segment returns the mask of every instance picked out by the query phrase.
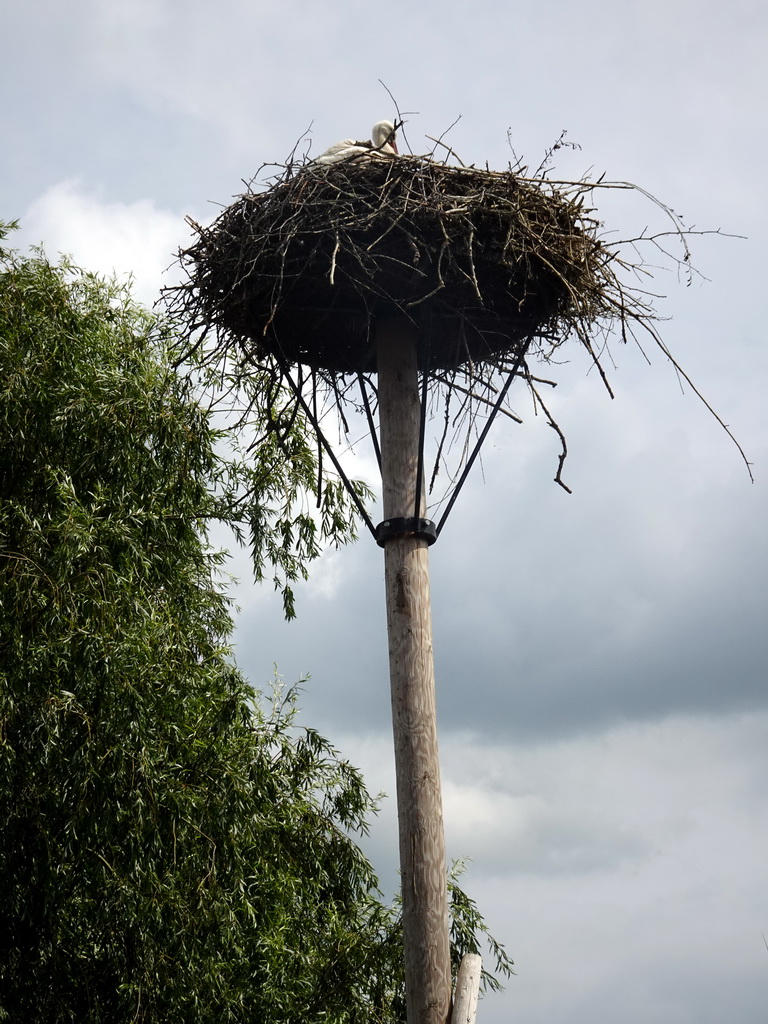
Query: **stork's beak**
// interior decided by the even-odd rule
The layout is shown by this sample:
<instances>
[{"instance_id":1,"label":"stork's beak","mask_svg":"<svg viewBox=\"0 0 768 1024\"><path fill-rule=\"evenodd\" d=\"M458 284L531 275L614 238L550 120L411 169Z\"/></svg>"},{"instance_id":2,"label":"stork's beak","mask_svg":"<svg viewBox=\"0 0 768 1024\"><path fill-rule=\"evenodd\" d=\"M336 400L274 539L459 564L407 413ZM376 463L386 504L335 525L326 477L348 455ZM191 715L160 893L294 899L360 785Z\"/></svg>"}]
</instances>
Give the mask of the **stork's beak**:
<instances>
[{"instance_id":1,"label":"stork's beak","mask_svg":"<svg viewBox=\"0 0 768 1024\"><path fill-rule=\"evenodd\" d=\"M395 153L399 154L395 136L395 133L393 133L389 140L389 143L392 147Z\"/></svg>"}]
</instances>

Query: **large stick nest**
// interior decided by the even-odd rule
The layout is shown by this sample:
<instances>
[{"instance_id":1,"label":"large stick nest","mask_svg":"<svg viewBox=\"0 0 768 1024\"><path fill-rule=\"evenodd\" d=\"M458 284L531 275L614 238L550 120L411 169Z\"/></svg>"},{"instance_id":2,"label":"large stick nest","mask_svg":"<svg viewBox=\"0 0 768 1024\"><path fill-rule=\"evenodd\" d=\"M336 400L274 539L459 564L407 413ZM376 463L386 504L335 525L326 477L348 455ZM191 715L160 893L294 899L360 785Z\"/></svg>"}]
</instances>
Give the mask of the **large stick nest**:
<instances>
[{"instance_id":1,"label":"large stick nest","mask_svg":"<svg viewBox=\"0 0 768 1024\"><path fill-rule=\"evenodd\" d=\"M671 355L656 329L652 296L638 285L653 274L639 251L648 245L691 277L688 237L693 234L671 209L632 184L581 181L555 182L546 176L526 177L522 168L500 172L449 165L430 158L402 156L391 159L357 159L330 165L288 163L255 190L250 186L207 228L190 221L198 239L179 255L187 279L169 290L168 309L185 321L182 360L201 350L203 364L250 381L248 405L269 431L292 422L310 391L314 424L333 406L348 434L344 408L366 409L373 430L367 390L375 396L375 322L381 317L406 316L418 326L420 368L427 373L432 412L442 408L442 431L436 442L432 483L451 443L459 439L464 459L477 419L498 406L512 377L524 377L535 403L561 438L557 483L566 454L565 437L542 400L540 387L556 383L534 377L530 368L531 355L546 361L570 337L582 343L610 391L599 356L613 331L624 341L644 331L732 436ZM670 229L607 243L590 203L596 189L637 189L667 216ZM672 255L665 243L677 240L682 254ZM212 349L204 343L211 333L216 339ZM505 404L501 410L519 419Z\"/></svg>"},{"instance_id":2,"label":"large stick nest","mask_svg":"<svg viewBox=\"0 0 768 1024\"><path fill-rule=\"evenodd\" d=\"M523 351L532 338L559 343L575 330L586 339L597 319L615 317L626 306L611 266L615 254L598 239L598 224L585 206L586 186L561 191L543 179L527 180L510 171L502 173L446 165L430 159L404 157L353 161L324 167L307 163L296 174L292 166L265 191L242 194L208 229L195 225L199 240L181 255L187 269L195 319L222 332L256 360L270 352L285 361L336 373L375 370L373 323L380 316L407 315L423 328L422 366L443 370Z\"/></svg>"}]
</instances>

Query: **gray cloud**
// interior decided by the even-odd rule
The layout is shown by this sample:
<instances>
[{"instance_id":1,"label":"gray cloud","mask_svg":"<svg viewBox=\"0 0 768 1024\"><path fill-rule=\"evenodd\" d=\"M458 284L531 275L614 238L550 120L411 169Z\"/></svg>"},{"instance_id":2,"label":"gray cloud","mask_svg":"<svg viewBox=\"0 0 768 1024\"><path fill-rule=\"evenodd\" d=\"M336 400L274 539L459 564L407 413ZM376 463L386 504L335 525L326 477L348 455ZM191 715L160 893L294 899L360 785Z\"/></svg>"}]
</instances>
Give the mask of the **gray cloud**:
<instances>
[{"instance_id":1,"label":"gray cloud","mask_svg":"<svg viewBox=\"0 0 768 1024\"><path fill-rule=\"evenodd\" d=\"M170 245L174 216L184 239L183 212L210 219L263 161L281 160L311 122L314 148L362 131L392 110L381 77L408 111L407 135L417 152L462 114L448 139L465 161L504 167L514 150L534 167L564 128L583 149L557 151L557 175L600 174L637 181L700 226L744 234L746 239L694 238L693 259L704 275L687 287L672 268L644 283L659 299L664 339L756 463L753 486L730 442L658 352L649 368L637 350L612 343L614 403L577 349L565 350L550 405L568 436L570 497L553 484L558 440L521 394L512 401L527 423L496 429L431 556L435 647L449 854L471 857L466 884L519 965L507 993L480 1007L486 1024L517 1018L533 1024L764 1021L768 918L765 854L766 756L766 351L761 324L766 228L764 182L765 8L750 2L545 3L527 10L498 3L390 4L385 14L349 3L246 5L237 0L211 5L80 0L66 5L37 0L1 11L4 51L0 124L9 154L0 192L3 218L36 210L35 234L108 267L129 240L146 235L147 255L135 255L145 294L156 286L159 245ZM268 685L275 663L288 682L307 672L301 719L328 734L377 789L393 792L382 553L366 534L356 546L328 555L298 592L298 621L284 624L276 595L252 587L241 555L237 655L255 684ZM638 195L619 192L599 196L600 218L622 238L666 224L662 213ZM390 796L366 844L390 889L395 883L395 807ZM75 180L66 218L62 183Z\"/></svg>"}]
</instances>

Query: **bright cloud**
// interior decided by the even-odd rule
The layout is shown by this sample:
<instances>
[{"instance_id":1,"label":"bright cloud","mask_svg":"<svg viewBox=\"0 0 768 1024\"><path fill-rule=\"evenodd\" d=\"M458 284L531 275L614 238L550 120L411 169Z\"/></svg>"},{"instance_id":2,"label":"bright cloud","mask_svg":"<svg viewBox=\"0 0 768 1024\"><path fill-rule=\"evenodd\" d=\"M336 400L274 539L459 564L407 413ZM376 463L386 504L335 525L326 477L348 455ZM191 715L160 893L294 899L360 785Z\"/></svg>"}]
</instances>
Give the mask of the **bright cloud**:
<instances>
[{"instance_id":1,"label":"bright cloud","mask_svg":"<svg viewBox=\"0 0 768 1024\"><path fill-rule=\"evenodd\" d=\"M21 231L15 241L23 245L42 244L50 259L60 253L70 256L84 269L125 279L133 277L135 297L150 307L157 299L161 288L174 280L174 255L187 239L189 231L181 215L157 207L150 199L127 202L108 201L98 193L86 192L77 181L62 181L50 188L31 205L21 219Z\"/></svg>"}]
</instances>

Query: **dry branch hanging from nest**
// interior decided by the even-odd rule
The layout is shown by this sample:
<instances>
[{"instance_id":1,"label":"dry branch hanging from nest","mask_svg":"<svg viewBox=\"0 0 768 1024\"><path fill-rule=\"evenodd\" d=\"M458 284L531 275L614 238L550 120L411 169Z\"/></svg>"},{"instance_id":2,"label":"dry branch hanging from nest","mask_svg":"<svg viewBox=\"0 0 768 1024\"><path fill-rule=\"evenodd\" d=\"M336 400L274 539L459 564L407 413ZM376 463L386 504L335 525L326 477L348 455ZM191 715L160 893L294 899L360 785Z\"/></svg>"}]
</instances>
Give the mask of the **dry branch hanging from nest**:
<instances>
[{"instance_id":1,"label":"dry branch hanging from nest","mask_svg":"<svg viewBox=\"0 0 768 1024\"><path fill-rule=\"evenodd\" d=\"M555 183L546 178L528 179L512 170L503 173L449 165L427 158L405 156L386 160L353 160L328 166L288 164L263 190L243 193L207 229L195 224L198 240L180 256L189 279L174 291L171 304L192 326L188 354L194 349L193 332L214 332L218 341L205 358L226 360L280 382L290 366L309 367L316 386L321 381L337 403L348 396L347 376L375 373L374 322L379 317L406 316L419 326L421 369L427 371L433 401L439 391L447 413L452 398L459 396L469 428L496 403L502 374L522 375L540 401L529 365L531 355L547 360L555 349L574 336L586 348L606 381L593 343L617 328L624 341L639 327L649 333L683 376L654 328L655 313L644 294L623 282L639 266L626 263L617 244L606 244L588 202L596 188L611 187L587 182ZM666 208L672 218L687 261L686 231ZM561 430L549 416L563 443L557 482L566 448Z\"/></svg>"}]
</instances>

